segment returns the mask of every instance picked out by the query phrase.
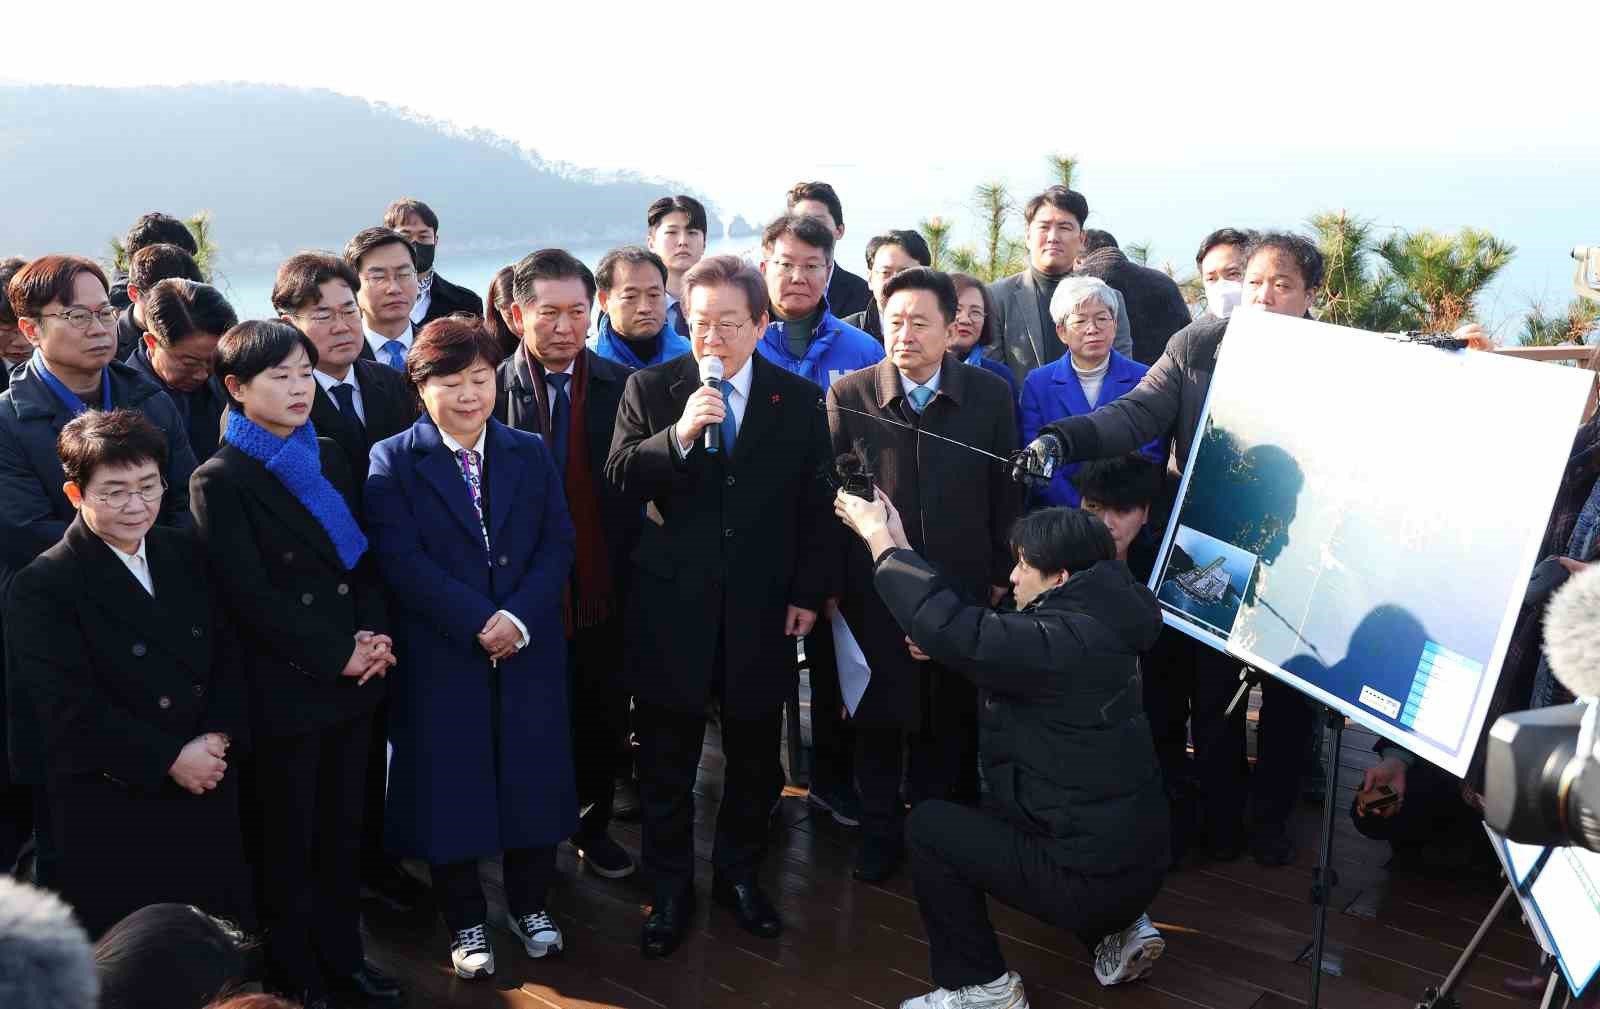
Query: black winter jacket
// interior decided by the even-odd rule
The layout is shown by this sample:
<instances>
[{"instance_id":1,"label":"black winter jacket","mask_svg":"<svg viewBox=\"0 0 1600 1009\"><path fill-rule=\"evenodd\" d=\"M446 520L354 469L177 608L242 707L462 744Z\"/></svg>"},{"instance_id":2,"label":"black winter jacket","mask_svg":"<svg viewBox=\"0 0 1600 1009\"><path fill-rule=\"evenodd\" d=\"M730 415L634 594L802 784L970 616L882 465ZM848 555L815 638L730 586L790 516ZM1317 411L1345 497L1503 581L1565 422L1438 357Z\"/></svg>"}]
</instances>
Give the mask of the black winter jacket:
<instances>
[{"instance_id":1,"label":"black winter jacket","mask_svg":"<svg viewBox=\"0 0 1600 1009\"><path fill-rule=\"evenodd\" d=\"M934 660L971 678L980 690L980 744L992 809L1021 829L1053 840L1065 864L1089 875L1114 874L1137 867L1165 866L1170 859L1169 809L1141 697L1138 654L1153 646L1163 625L1154 596L1118 561L1099 562L1019 611L1006 612L964 603L931 566L910 550L893 550L876 563L875 584L885 603L912 640Z\"/></svg>"}]
</instances>

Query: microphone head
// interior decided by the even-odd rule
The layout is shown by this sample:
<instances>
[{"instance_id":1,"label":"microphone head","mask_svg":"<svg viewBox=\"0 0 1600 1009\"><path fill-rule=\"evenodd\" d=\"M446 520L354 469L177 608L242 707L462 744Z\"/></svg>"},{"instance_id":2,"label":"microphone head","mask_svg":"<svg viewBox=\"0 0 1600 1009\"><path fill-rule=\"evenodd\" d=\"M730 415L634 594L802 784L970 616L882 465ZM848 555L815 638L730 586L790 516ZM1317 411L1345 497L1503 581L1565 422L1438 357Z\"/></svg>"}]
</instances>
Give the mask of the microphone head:
<instances>
[{"instance_id":1,"label":"microphone head","mask_svg":"<svg viewBox=\"0 0 1600 1009\"><path fill-rule=\"evenodd\" d=\"M1544 641L1551 672L1560 683L1578 697L1600 696L1600 564L1593 564L1583 572L1572 577L1551 598L1544 617Z\"/></svg>"},{"instance_id":2,"label":"microphone head","mask_svg":"<svg viewBox=\"0 0 1600 1009\"><path fill-rule=\"evenodd\" d=\"M724 379L724 365L721 358L709 355L699 359L699 375L703 384Z\"/></svg>"}]
</instances>

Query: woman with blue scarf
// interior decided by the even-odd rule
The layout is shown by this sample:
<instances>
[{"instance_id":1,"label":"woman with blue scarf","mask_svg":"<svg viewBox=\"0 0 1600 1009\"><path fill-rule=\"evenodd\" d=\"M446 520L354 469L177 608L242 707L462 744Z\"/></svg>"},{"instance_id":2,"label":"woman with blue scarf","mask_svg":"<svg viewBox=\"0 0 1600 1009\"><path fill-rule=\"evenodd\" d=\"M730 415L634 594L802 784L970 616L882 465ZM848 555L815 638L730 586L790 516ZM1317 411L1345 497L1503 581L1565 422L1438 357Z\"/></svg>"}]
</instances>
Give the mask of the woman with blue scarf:
<instances>
[{"instance_id":1,"label":"woman with blue scarf","mask_svg":"<svg viewBox=\"0 0 1600 1009\"><path fill-rule=\"evenodd\" d=\"M365 962L359 930L359 852L372 713L384 691L386 672L394 663L382 585L352 507L357 492L346 458L334 441L318 438L310 421L317 350L307 337L283 321L252 321L230 328L217 345L214 370L230 397L219 450L190 479L191 506L217 582L243 641L256 744L254 792L242 811L246 837L259 841L260 914L267 931L265 986L313 1009L334 999L388 1007L402 1001L400 986Z\"/></svg>"}]
</instances>

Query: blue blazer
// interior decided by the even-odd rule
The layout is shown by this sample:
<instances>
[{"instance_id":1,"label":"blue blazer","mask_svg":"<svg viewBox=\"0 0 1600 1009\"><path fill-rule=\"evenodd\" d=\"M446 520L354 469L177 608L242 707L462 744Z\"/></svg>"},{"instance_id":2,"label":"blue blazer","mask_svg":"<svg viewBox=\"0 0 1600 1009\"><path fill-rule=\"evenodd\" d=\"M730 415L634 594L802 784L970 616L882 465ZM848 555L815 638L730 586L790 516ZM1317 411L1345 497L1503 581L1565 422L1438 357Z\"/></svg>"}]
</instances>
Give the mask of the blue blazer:
<instances>
[{"instance_id":1,"label":"blue blazer","mask_svg":"<svg viewBox=\"0 0 1600 1009\"><path fill-rule=\"evenodd\" d=\"M1084 415L1122 396L1139 384L1148 370L1145 366L1113 350L1110 354L1110 365L1094 404L1090 404L1072 367L1070 353L1029 373L1025 379L1021 396L1022 444L1026 445L1035 439L1044 425L1066 417ZM1069 481L1079 468L1078 463L1070 463L1059 468L1050 485L1030 493L1030 507L1060 506L1077 507L1081 497ZM1142 447L1138 450L1156 462L1164 462L1158 439Z\"/></svg>"},{"instance_id":2,"label":"blue blazer","mask_svg":"<svg viewBox=\"0 0 1600 1009\"><path fill-rule=\"evenodd\" d=\"M457 460L426 413L408 429L374 445L364 501L369 540L393 597L397 666L390 674L388 731L393 750L386 807L386 845L392 852L440 863L484 856L512 848L555 844L575 832L578 820L570 737L563 597L574 558L574 532L560 479L543 439L489 419L485 443L489 549ZM495 668L475 637L493 615L504 608L526 624L530 642Z\"/></svg>"}]
</instances>

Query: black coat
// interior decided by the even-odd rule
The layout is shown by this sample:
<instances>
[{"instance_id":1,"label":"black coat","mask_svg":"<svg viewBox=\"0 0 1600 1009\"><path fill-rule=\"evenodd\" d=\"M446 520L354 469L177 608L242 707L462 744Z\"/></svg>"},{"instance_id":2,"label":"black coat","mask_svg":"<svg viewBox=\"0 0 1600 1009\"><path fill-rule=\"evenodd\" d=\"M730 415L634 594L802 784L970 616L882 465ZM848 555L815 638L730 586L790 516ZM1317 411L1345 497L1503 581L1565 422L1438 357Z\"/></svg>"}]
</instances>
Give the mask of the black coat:
<instances>
[{"instance_id":1,"label":"black coat","mask_svg":"<svg viewBox=\"0 0 1600 1009\"><path fill-rule=\"evenodd\" d=\"M873 301L873 296L866 280L836 264L829 281L826 293L826 299L829 308L835 316L841 319L866 310Z\"/></svg>"},{"instance_id":2,"label":"black coat","mask_svg":"<svg viewBox=\"0 0 1600 1009\"><path fill-rule=\"evenodd\" d=\"M117 349L115 354L116 360L126 362L135 349L141 345L143 335L145 331L134 318L134 310L131 304L121 310L116 327Z\"/></svg>"},{"instance_id":3,"label":"black coat","mask_svg":"<svg viewBox=\"0 0 1600 1009\"><path fill-rule=\"evenodd\" d=\"M92 936L147 903L190 902L213 914L246 919L249 906L238 813L238 759L249 746L248 712L239 645L212 590L203 552L188 532L153 528L144 543L156 596L148 594L120 560L80 519L70 525L64 538L16 575L14 600L6 615L13 659L9 672L14 688L29 700L33 718L15 727L16 736L33 735L41 742L54 831L60 850L60 889ZM230 735L229 768L218 788L197 797L179 787L167 774L185 744L210 731Z\"/></svg>"},{"instance_id":4,"label":"black coat","mask_svg":"<svg viewBox=\"0 0 1600 1009\"><path fill-rule=\"evenodd\" d=\"M890 550L878 561L874 583L900 626L929 656L970 678L981 691L980 746L991 807L1022 830L1050 839L1064 865L1092 875L1168 864L1170 843L1168 802L1142 702L1139 654L1154 645L1163 624L1153 593L1134 580L1123 562L1104 561L1076 574L1020 611L1003 612L967 603L920 557L907 550Z\"/></svg>"},{"instance_id":5,"label":"black coat","mask_svg":"<svg viewBox=\"0 0 1600 1009\"><path fill-rule=\"evenodd\" d=\"M879 342L883 343L883 335L881 317L875 300L870 300L867 308L842 320L848 324L862 330Z\"/></svg>"},{"instance_id":6,"label":"black coat","mask_svg":"<svg viewBox=\"0 0 1600 1009\"><path fill-rule=\"evenodd\" d=\"M601 528L605 537L618 598L622 597L629 565L627 561L638 538L642 517L641 507L606 479L606 464L615 433L617 416L630 369L584 350L589 379L585 403L585 420L592 478L599 500ZM542 436L540 406L533 387L536 373L542 381L543 368L520 348L497 368L498 394L494 416L509 427Z\"/></svg>"},{"instance_id":7,"label":"black coat","mask_svg":"<svg viewBox=\"0 0 1600 1009\"><path fill-rule=\"evenodd\" d=\"M319 437L331 438L344 452L359 495L370 468L370 449L378 442L410 427L418 415L418 404L404 376L393 368L375 361L358 358L352 365L356 384L360 387L365 424L360 424L345 415L319 382L316 386L310 419ZM363 349L369 349L363 340Z\"/></svg>"},{"instance_id":8,"label":"black coat","mask_svg":"<svg viewBox=\"0 0 1600 1009\"><path fill-rule=\"evenodd\" d=\"M436 319L448 316L457 312L463 312L482 317L484 313L483 301L478 295L463 287L450 283L435 272L430 290L430 303L422 322L417 325L417 329Z\"/></svg>"},{"instance_id":9,"label":"black coat","mask_svg":"<svg viewBox=\"0 0 1600 1009\"><path fill-rule=\"evenodd\" d=\"M1013 563L1008 544L1009 529L1021 506L1020 495L1005 466L948 443L841 410L830 410L828 417L834 455L864 450L876 484L895 503L913 547L964 594L986 599L990 586L1006 585ZM1004 379L946 356L941 367L940 389L919 417L906 402L899 372L889 359L836 380L828 393L828 403L918 427L1007 458L1017 447L1014 404ZM874 673L854 717L863 724L891 724L911 730L922 724L922 701L972 705L971 689L964 681L933 664L911 659L901 633L873 587L873 561L865 545L852 535L846 547L840 607Z\"/></svg>"},{"instance_id":10,"label":"black coat","mask_svg":"<svg viewBox=\"0 0 1600 1009\"><path fill-rule=\"evenodd\" d=\"M191 393L186 394L170 389L155 371L149 359L148 348L141 344L123 362L160 387L173 402L181 417L187 415L185 426L198 464L213 455L220 443L221 419L228 403L226 394L219 379L214 375L203 385Z\"/></svg>"},{"instance_id":11,"label":"black coat","mask_svg":"<svg viewBox=\"0 0 1600 1009\"><path fill-rule=\"evenodd\" d=\"M750 718L775 712L796 691L795 643L783 634L788 605L819 611L827 591L830 561L836 556L838 526L821 469L829 450L819 388L756 355L748 405L731 459L696 446L681 460L668 441L690 395L700 384L693 354L629 375L618 416L606 475L635 505L653 504L633 554L632 585L627 606L628 648L627 673L637 698L684 713L702 712L719 677L723 679L723 706L731 717ZM713 668L721 635L723 669Z\"/></svg>"},{"instance_id":12,"label":"black coat","mask_svg":"<svg viewBox=\"0 0 1600 1009\"><path fill-rule=\"evenodd\" d=\"M323 729L370 713L384 694L385 680L376 677L363 685L341 674L354 649L357 630L387 633L388 623L384 593L370 549L350 572L345 569L329 536L311 514L263 464L227 443L195 472L190 485L196 528L210 558L212 575L246 647L245 667L256 731L266 737L283 737ZM359 516L356 494L344 453L329 439L320 439L322 472Z\"/></svg>"},{"instance_id":13,"label":"black coat","mask_svg":"<svg viewBox=\"0 0 1600 1009\"><path fill-rule=\"evenodd\" d=\"M1090 255L1075 273L1100 279L1122 294L1133 341L1132 359L1149 366L1160 358L1172 336L1193 321L1190 311L1175 281L1164 272L1132 262L1118 248L1106 247Z\"/></svg>"},{"instance_id":14,"label":"black coat","mask_svg":"<svg viewBox=\"0 0 1600 1009\"><path fill-rule=\"evenodd\" d=\"M59 542L76 513L61 489L66 481L55 445L60 431L73 415L25 363L13 372L8 390L0 394L0 610L4 607L14 575L41 553ZM140 410L168 437L169 458L166 476L168 486L158 521L165 526L189 525L188 479L196 463L174 403L153 383L123 364L111 363L109 368L113 403L117 406ZM36 781L41 768L39 754L5 737L4 726L14 719L0 709L0 749L9 754L14 780L25 784ZM24 707L16 711L23 720L29 717Z\"/></svg>"}]
</instances>

